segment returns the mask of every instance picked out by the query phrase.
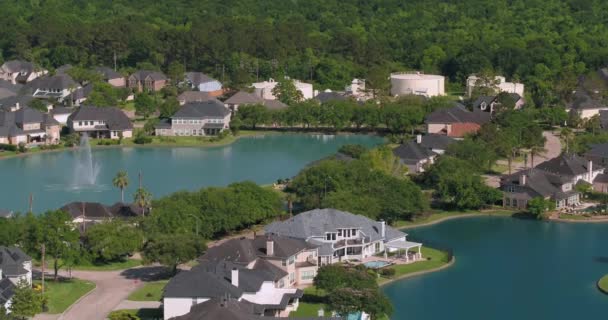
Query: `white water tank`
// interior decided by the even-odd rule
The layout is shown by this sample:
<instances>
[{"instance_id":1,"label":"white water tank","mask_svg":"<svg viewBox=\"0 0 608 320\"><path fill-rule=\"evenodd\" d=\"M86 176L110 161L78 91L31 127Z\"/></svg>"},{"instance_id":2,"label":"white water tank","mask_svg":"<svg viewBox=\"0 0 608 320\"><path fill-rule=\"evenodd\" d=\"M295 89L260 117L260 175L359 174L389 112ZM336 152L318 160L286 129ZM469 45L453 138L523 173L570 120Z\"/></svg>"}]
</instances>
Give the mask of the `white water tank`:
<instances>
[{"instance_id":1,"label":"white water tank","mask_svg":"<svg viewBox=\"0 0 608 320\"><path fill-rule=\"evenodd\" d=\"M399 72L390 74L391 86L391 95L395 96L408 95L412 94L425 96L429 97L445 95L445 77L440 75L435 75L425 74L418 72Z\"/></svg>"}]
</instances>

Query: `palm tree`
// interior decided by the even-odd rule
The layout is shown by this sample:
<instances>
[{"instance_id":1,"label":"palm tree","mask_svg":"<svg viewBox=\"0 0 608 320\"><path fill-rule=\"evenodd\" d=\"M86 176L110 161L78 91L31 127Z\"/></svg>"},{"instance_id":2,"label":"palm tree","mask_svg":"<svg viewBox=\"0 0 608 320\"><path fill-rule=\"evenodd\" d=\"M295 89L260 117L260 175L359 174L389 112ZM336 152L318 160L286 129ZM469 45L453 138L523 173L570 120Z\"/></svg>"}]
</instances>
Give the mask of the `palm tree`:
<instances>
[{"instance_id":1,"label":"palm tree","mask_svg":"<svg viewBox=\"0 0 608 320\"><path fill-rule=\"evenodd\" d=\"M530 150L531 169L532 168L534 167L534 160L535 156L539 156L546 152L547 150L543 147L545 146L533 146Z\"/></svg>"},{"instance_id":2,"label":"palm tree","mask_svg":"<svg viewBox=\"0 0 608 320\"><path fill-rule=\"evenodd\" d=\"M152 198L152 194L148 191L142 187L138 188L134 195L134 200L135 204L141 208L142 212L142 216L145 216L145 209L150 207L151 205Z\"/></svg>"},{"instance_id":3,"label":"palm tree","mask_svg":"<svg viewBox=\"0 0 608 320\"><path fill-rule=\"evenodd\" d=\"M288 195L287 193L286 199L290 216L293 216L293 204L296 200L297 199L295 194L289 193Z\"/></svg>"},{"instance_id":4,"label":"palm tree","mask_svg":"<svg viewBox=\"0 0 608 320\"><path fill-rule=\"evenodd\" d=\"M117 174L112 181L113 185L121 190L121 202L125 203L124 202L124 190L129 184L129 180L127 172L123 170L122 170L117 173Z\"/></svg>"}]
</instances>

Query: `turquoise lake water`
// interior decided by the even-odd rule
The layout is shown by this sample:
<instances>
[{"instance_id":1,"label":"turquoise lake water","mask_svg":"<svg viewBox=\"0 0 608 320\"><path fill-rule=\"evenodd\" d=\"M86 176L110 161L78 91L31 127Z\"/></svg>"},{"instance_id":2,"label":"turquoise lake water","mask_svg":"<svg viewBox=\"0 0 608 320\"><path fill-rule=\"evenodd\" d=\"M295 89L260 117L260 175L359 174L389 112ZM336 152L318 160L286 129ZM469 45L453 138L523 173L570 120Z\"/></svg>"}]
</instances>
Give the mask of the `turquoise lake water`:
<instances>
[{"instance_id":1,"label":"turquoise lake water","mask_svg":"<svg viewBox=\"0 0 608 320\"><path fill-rule=\"evenodd\" d=\"M96 184L91 186L76 185L75 171L78 165L78 153L74 151L29 155L25 157L0 160L0 208L18 211L26 211L28 207L28 197L31 192L34 198L34 212L58 208L71 201L95 201L110 204L120 200L120 191L113 187L111 181L120 169L128 172L131 183L125 194L125 201L131 201L133 193L137 187L138 172L142 171L144 187L151 191L155 198L180 190L194 190L207 186L224 186L237 181L249 180L262 184L274 183L278 178L287 178L295 175L309 163L335 153L344 144L360 144L371 146L381 143L383 139L376 136L354 135L309 135L285 134L243 138L230 145L218 147L198 148L133 148L93 149L92 155L95 162L100 168Z\"/></svg>"},{"instance_id":2,"label":"turquoise lake water","mask_svg":"<svg viewBox=\"0 0 608 320\"><path fill-rule=\"evenodd\" d=\"M597 280L608 272L608 224L573 224L516 219L505 217L477 217L447 221L436 225L405 231L416 239L427 240L453 249L456 257L455 265L442 271L392 283L383 288L395 307L394 319L438 320L443 319L463 320L490 319L494 320L587 319L605 319L608 309L608 296L599 292L596 287Z\"/></svg>"}]
</instances>

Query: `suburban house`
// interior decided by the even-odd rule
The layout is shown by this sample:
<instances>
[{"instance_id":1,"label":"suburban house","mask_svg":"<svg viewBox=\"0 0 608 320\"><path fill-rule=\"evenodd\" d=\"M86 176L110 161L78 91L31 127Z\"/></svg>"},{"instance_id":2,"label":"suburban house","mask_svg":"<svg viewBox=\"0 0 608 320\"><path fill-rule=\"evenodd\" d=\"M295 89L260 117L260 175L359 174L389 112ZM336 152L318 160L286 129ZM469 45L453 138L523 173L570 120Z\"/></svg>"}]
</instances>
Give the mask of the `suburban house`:
<instances>
[{"instance_id":1,"label":"suburban house","mask_svg":"<svg viewBox=\"0 0 608 320\"><path fill-rule=\"evenodd\" d=\"M46 106L47 110L51 108L52 104L48 101L43 99L36 99L31 95L27 94L25 95L19 95L6 98L0 100L0 111L8 111L6 112L16 111L23 107L28 107L34 100L41 101L44 106Z\"/></svg>"},{"instance_id":2,"label":"suburban house","mask_svg":"<svg viewBox=\"0 0 608 320\"><path fill-rule=\"evenodd\" d=\"M407 234L387 226L384 221L374 221L366 217L334 209L316 209L301 213L284 221L274 222L264 228L266 234L270 234L304 240L311 244L318 246L318 265L331 264L347 260L357 260L361 261L387 251L392 252L399 250L405 250L408 261L421 259L420 249L423 244L406 241ZM418 252L408 253L411 248Z\"/></svg>"},{"instance_id":3,"label":"suburban house","mask_svg":"<svg viewBox=\"0 0 608 320\"><path fill-rule=\"evenodd\" d=\"M23 107L11 112L0 111L0 143L17 145L21 143L28 144L32 143L41 144L55 144L59 142L61 126L50 114L41 112L35 109L27 107Z\"/></svg>"},{"instance_id":4,"label":"suburban house","mask_svg":"<svg viewBox=\"0 0 608 320\"><path fill-rule=\"evenodd\" d=\"M169 120L161 122L155 126L155 134L159 136L203 136L216 135L229 128L231 113L229 109L224 106L220 101L214 99L209 101L185 103Z\"/></svg>"},{"instance_id":5,"label":"suburban house","mask_svg":"<svg viewBox=\"0 0 608 320\"><path fill-rule=\"evenodd\" d=\"M422 140L422 136L417 136L416 141L409 141L402 144L393 150L393 154L400 159L400 163L407 165L409 173L419 173L424 172L427 167L434 163L437 153L421 145Z\"/></svg>"},{"instance_id":6,"label":"suburban house","mask_svg":"<svg viewBox=\"0 0 608 320\"><path fill-rule=\"evenodd\" d=\"M172 320L198 320L211 319L234 320L273 320L284 319L284 318L264 316L259 316L259 309L256 305L243 300L239 300L232 298L225 298L212 299L195 305L191 307L190 312L184 315L172 318ZM320 317L308 317L301 320L339 320L340 318L334 317L330 318Z\"/></svg>"},{"instance_id":7,"label":"suburban house","mask_svg":"<svg viewBox=\"0 0 608 320\"><path fill-rule=\"evenodd\" d=\"M185 91L178 96L177 99L180 105L183 105L187 103L194 102L201 102L210 100L215 99L214 97L210 96L207 92L195 91Z\"/></svg>"},{"instance_id":8,"label":"suburban house","mask_svg":"<svg viewBox=\"0 0 608 320\"><path fill-rule=\"evenodd\" d=\"M182 271L169 281L164 290L163 297L164 320L188 314L193 306L214 299L219 299L228 297L241 301L246 301L255 305L255 314L262 316L276 316L285 317L292 311L297 310L303 291L295 288L278 288L278 281L284 281L288 277L287 273L264 259L259 259L249 266L224 261L216 262L205 261L188 271Z\"/></svg>"},{"instance_id":9,"label":"suburban house","mask_svg":"<svg viewBox=\"0 0 608 320\"><path fill-rule=\"evenodd\" d=\"M75 90L71 93L64 99L70 107L71 106L79 106L84 102L85 102L91 93L93 89L93 83L89 83L84 86L85 87L80 87Z\"/></svg>"},{"instance_id":10,"label":"suburban house","mask_svg":"<svg viewBox=\"0 0 608 320\"><path fill-rule=\"evenodd\" d=\"M264 99L271 100L276 100L277 98L272 92L278 83L273 79L271 78L267 81L253 83L252 86L256 95ZM297 90L301 93L304 100L311 99L316 95L313 89L313 85L308 83L302 82L298 80L286 78L286 80L292 81Z\"/></svg>"},{"instance_id":11,"label":"suburban house","mask_svg":"<svg viewBox=\"0 0 608 320\"><path fill-rule=\"evenodd\" d=\"M447 149L449 145L453 143L459 141L456 139L445 135L435 134L428 134L424 135L416 135L416 143L417 143L424 148L433 152L439 155L443 154Z\"/></svg>"},{"instance_id":12,"label":"suburban house","mask_svg":"<svg viewBox=\"0 0 608 320\"><path fill-rule=\"evenodd\" d=\"M0 246L0 306L4 306L6 310L10 313L11 300L12 300L16 286L23 282L27 283L28 285L32 285L32 259L20 249L16 247L8 247Z\"/></svg>"},{"instance_id":13,"label":"suburban house","mask_svg":"<svg viewBox=\"0 0 608 320\"><path fill-rule=\"evenodd\" d=\"M226 106L230 109L233 114L238 111L238 107L242 105L253 105L257 104L265 106L268 110L275 110L287 108L288 106L278 100L270 99L264 99L260 97L255 94L243 91L240 91L233 95L224 102Z\"/></svg>"},{"instance_id":14,"label":"suburban house","mask_svg":"<svg viewBox=\"0 0 608 320\"><path fill-rule=\"evenodd\" d=\"M110 68L106 67L98 67L93 70L102 75L102 79L106 82L113 86L118 88L122 88L126 87L126 81L125 77L121 74Z\"/></svg>"},{"instance_id":15,"label":"suburban house","mask_svg":"<svg viewBox=\"0 0 608 320\"><path fill-rule=\"evenodd\" d=\"M566 111L570 113L576 113L582 119L588 119L599 114L603 111L608 111L608 106L605 102L605 96L608 91L608 70L602 68L599 72L599 80L595 75L579 77L577 86L571 98L566 104Z\"/></svg>"},{"instance_id":16,"label":"suburban house","mask_svg":"<svg viewBox=\"0 0 608 320\"><path fill-rule=\"evenodd\" d=\"M483 124L489 123L491 119L491 113L479 111L469 111L462 104L457 104L453 108L437 110L426 116L425 121L427 128L427 133L432 134L441 134L453 137L463 137L468 134L477 132Z\"/></svg>"},{"instance_id":17,"label":"suburban house","mask_svg":"<svg viewBox=\"0 0 608 320\"><path fill-rule=\"evenodd\" d=\"M523 209L527 207L527 202L536 197L541 197L545 199L550 199L554 201L558 209L580 205L580 193L574 189L578 183L585 183L593 185L595 180L604 172L604 167L594 167L592 160L585 160L584 158L574 155L561 154L562 155L544 162L533 168L520 171L510 175L502 176L500 184L500 188L503 192L503 206Z\"/></svg>"},{"instance_id":18,"label":"suburban house","mask_svg":"<svg viewBox=\"0 0 608 320\"><path fill-rule=\"evenodd\" d=\"M222 83L217 80L212 78L205 74L200 72L187 72L185 75L185 83L193 89L197 89L198 91L206 93L213 97L219 96L223 94Z\"/></svg>"},{"instance_id":19,"label":"suburban house","mask_svg":"<svg viewBox=\"0 0 608 320\"><path fill-rule=\"evenodd\" d=\"M495 109L501 105L498 94L495 96L481 96L476 99L473 103L473 109L491 113L494 113ZM512 100L515 110L521 109L525 103L523 99L519 94L515 93L508 93L507 96L508 99Z\"/></svg>"},{"instance_id":20,"label":"suburban house","mask_svg":"<svg viewBox=\"0 0 608 320\"><path fill-rule=\"evenodd\" d=\"M24 281L30 285L32 282L32 259L20 249L16 247L10 247L0 246L0 279L6 278L16 285L20 283L18 282Z\"/></svg>"},{"instance_id":21,"label":"suburban house","mask_svg":"<svg viewBox=\"0 0 608 320\"><path fill-rule=\"evenodd\" d=\"M585 158L591 160L594 164L599 165L603 167L608 167L608 143L603 143L599 144L594 144L590 145L590 150L585 153Z\"/></svg>"},{"instance_id":22,"label":"suburban house","mask_svg":"<svg viewBox=\"0 0 608 320\"><path fill-rule=\"evenodd\" d=\"M133 135L133 125L123 111L115 107L104 107L82 106L74 111L69 117L67 123L71 131L81 133L86 133L90 136L96 138L116 139L123 138L131 138Z\"/></svg>"},{"instance_id":23,"label":"suburban house","mask_svg":"<svg viewBox=\"0 0 608 320\"><path fill-rule=\"evenodd\" d=\"M8 81L14 84L19 83L23 84L31 81L48 73L48 71L37 67L31 62L16 60L6 61L1 67L0 65L0 79Z\"/></svg>"},{"instance_id":24,"label":"suburban house","mask_svg":"<svg viewBox=\"0 0 608 320\"><path fill-rule=\"evenodd\" d=\"M55 99L61 102L74 91L81 86L73 80L68 74L58 74L53 76L47 76L39 78L33 81L28 85L33 91L32 95L34 98L51 99Z\"/></svg>"},{"instance_id":25,"label":"suburban house","mask_svg":"<svg viewBox=\"0 0 608 320\"><path fill-rule=\"evenodd\" d=\"M278 281L277 288L293 287L311 284L318 270L318 247L303 240L270 234L256 236L252 239L248 238L240 238L232 239L216 247L209 248L205 255L200 258L201 261L225 261L249 267L253 266L259 259L265 260L285 272L286 277Z\"/></svg>"},{"instance_id":26,"label":"suburban house","mask_svg":"<svg viewBox=\"0 0 608 320\"><path fill-rule=\"evenodd\" d=\"M158 91L162 89L166 85L167 81L167 77L163 73L158 71L141 70L134 73L128 77L127 82L127 87L132 89L137 92L148 91Z\"/></svg>"},{"instance_id":27,"label":"suburban house","mask_svg":"<svg viewBox=\"0 0 608 320\"><path fill-rule=\"evenodd\" d=\"M66 212L72 217L72 223L78 225L81 231L85 231L87 225L103 222L116 218L122 219L126 219L140 216L146 212L134 204L130 204L118 202L111 206L107 206L97 202L71 202L61 207L59 210Z\"/></svg>"},{"instance_id":28,"label":"suburban house","mask_svg":"<svg viewBox=\"0 0 608 320\"><path fill-rule=\"evenodd\" d=\"M482 83L486 81L480 78L475 75L472 75L467 78L466 87L468 97L471 97L473 91L475 87L481 87L479 86L495 88L496 93L504 92L509 93L513 93L517 94L522 97L524 96L524 84L511 82L506 82L506 78L502 76L497 76L492 80L488 83Z\"/></svg>"}]
</instances>

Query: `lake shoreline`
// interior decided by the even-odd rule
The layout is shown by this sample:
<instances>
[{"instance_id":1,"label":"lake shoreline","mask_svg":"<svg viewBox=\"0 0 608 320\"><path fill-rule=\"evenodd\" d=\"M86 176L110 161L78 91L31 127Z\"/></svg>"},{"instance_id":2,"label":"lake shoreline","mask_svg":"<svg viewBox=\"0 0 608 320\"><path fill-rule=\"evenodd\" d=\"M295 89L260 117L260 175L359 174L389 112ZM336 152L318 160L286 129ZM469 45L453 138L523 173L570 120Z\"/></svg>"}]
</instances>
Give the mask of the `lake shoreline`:
<instances>
[{"instance_id":1,"label":"lake shoreline","mask_svg":"<svg viewBox=\"0 0 608 320\"><path fill-rule=\"evenodd\" d=\"M383 282L378 285L381 287L394 282L411 278L424 275L426 274L438 272L448 268L454 265L456 261L456 257L452 255L452 259L448 262L438 267L426 270L419 271L411 273L401 275Z\"/></svg>"}]
</instances>

